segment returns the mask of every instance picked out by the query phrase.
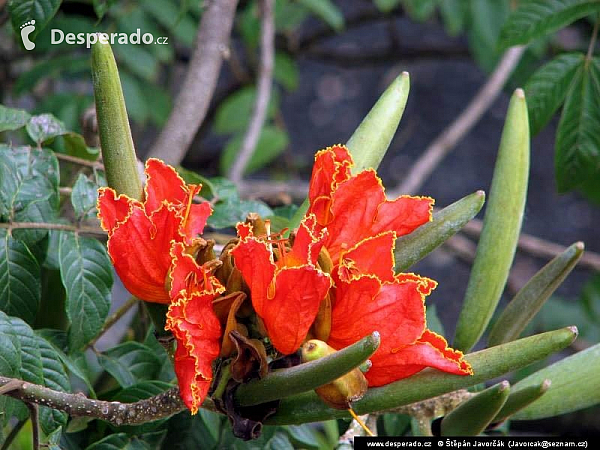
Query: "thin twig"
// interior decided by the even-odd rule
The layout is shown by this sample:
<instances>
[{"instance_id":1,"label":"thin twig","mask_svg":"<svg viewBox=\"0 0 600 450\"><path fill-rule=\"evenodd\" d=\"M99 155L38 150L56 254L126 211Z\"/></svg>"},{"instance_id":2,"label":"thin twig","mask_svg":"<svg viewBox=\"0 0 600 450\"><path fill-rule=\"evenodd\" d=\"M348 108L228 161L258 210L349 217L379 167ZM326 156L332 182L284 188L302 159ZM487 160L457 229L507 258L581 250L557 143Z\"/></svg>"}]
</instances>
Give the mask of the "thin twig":
<instances>
[{"instance_id":1,"label":"thin twig","mask_svg":"<svg viewBox=\"0 0 600 450\"><path fill-rule=\"evenodd\" d=\"M164 128L149 153L148 157L157 157L172 165L178 165L183 159L197 131L205 117L216 86L223 58L227 51L229 39L238 0L220 0L209 2L207 7L203 12L196 39L195 48L184 80L180 90L175 100L173 109Z\"/></svg>"},{"instance_id":2,"label":"thin twig","mask_svg":"<svg viewBox=\"0 0 600 450\"><path fill-rule=\"evenodd\" d=\"M75 164L90 167L92 168L104 170L104 166L102 162L98 161L91 161L81 158L76 157L61 153L55 152L55 156L60 160L66 161Z\"/></svg>"},{"instance_id":3,"label":"thin twig","mask_svg":"<svg viewBox=\"0 0 600 450\"><path fill-rule=\"evenodd\" d=\"M12 429L8 435L7 435L5 440L0 448L0 450L7 450L10 448L13 441L26 423L28 419L26 418L27 419L20 420Z\"/></svg>"},{"instance_id":4,"label":"thin twig","mask_svg":"<svg viewBox=\"0 0 600 450\"><path fill-rule=\"evenodd\" d=\"M86 346L86 348L89 348L95 345L95 344L106 332L109 329L134 306L138 304L139 300L134 296L130 296L130 298L114 312L111 316L107 318L102 327L98 333Z\"/></svg>"},{"instance_id":5,"label":"thin twig","mask_svg":"<svg viewBox=\"0 0 600 450\"><path fill-rule=\"evenodd\" d=\"M39 423L38 405L33 403L26 403L27 407L29 411L32 429L32 446L33 450L39 450L40 446Z\"/></svg>"},{"instance_id":6,"label":"thin twig","mask_svg":"<svg viewBox=\"0 0 600 450\"><path fill-rule=\"evenodd\" d=\"M406 180L397 188L387 192L392 199L402 194L410 194L417 191L441 161L477 122L493 103L501 91L506 81L519 61L526 47L518 46L507 50L496 68L489 78L463 112L431 143L409 171Z\"/></svg>"},{"instance_id":7,"label":"thin twig","mask_svg":"<svg viewBox=\"0 0 600 450\"><path fill-rule=\"evenodd\" d=\"M107 232L100 228L94 227L78 226L56 223L34 222L10 222L6 223L0 223L0 228L5 228L10 230L17 229L40 229L55 230L70 231L83 234L89 234L106 236Z\"/></svg>"},{"instance_id":8,"label":"thin twig","mask_svg":"<svg viewBox=\"0 0 600 450\"><path fill-rule=\"evenodd\" d=\"M261 27L261 51L258 74L256 104L255 102L253 113L245 135L238 155L229 172L229 178L238 186L242 180L244 170L254 151L259 139L262 128L264 124L270 97L273 79L275 27L274 22L274 0L262 0L261 4L262 8Z\"/></svg>"},{"instance_id":9,"label":"thin twig","mask_svg":"<svg viewBox=\"0 0 600 450\"><path fill-rule=\"evenodd\" d=\"M80 394L66 393L23 381L0 376L0 388L12 382L19 382L19 387L4 394L23 401L63 411L73 417L91 417L101 419L118 426L123 425L137 425L164 418L181 411L186 408L180 396L178 387L172 388L158 395L132 403L112 402L90 399ZM203 407L211 407L206 401Z\"/></svg>"},{"instance_id":10,"label":"thin twig","mask_svg":"<svg viewBox=\"0 0 600 450\"><path fill-rule=\"evenodd\" d=\"M534 256L542 258L552 258L564 252L567 247L551 242L542 239L525 233L521 233L518 243L518 248ZM592 252L586 250L579 261L577 266L590 268L600 272L600 254ZM477 237L481 234L483 224L482 220L474 219L467 223L462 230L467 234Z\"/></svg>"}]
</instances>

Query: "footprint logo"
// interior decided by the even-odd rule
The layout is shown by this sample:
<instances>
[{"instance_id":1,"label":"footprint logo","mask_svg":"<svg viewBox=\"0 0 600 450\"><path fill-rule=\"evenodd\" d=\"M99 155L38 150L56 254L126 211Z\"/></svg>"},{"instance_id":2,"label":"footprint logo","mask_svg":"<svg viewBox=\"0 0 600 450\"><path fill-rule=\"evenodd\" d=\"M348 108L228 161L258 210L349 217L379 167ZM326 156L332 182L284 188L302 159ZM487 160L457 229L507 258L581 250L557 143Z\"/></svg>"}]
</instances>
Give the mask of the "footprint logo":
<instances>
[{"instance_id":1,"label":"footprint logo","mask_svg":"<svg viewBox=\"0 0 600 450\"><path fill-rule=\"evenodd\" d=\"M24 23L20 26L21 32L20 32L23 44L26 50L33 50L36 44L30 41L29 36L35 29L35 20L31 20Z\"/></svg>"}]
</instances>

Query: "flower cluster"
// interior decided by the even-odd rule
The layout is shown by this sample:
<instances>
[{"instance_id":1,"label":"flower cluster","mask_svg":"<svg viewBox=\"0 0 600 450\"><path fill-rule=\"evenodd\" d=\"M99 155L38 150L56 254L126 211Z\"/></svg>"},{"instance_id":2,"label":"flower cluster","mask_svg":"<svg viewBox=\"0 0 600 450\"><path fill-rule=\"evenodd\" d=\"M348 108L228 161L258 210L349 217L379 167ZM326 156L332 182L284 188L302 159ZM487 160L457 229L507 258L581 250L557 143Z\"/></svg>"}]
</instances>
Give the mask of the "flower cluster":
<instances>
[{"instance_id":1,"label":"flower cluster","mask_svg":"<svg viewBox=\"0 0 600 450\"><path fill-rule=\"evenodd\" d=\"M396 238L409 233L430 220L433 200L429 198L404 196L391 201L386 199L381 181L372 169L352 175L352 157L344 146L333 146L317 153L309 188L309 208L297 230L288 237L270 231L268 222L251 214L246 222L237 224L237 237L226 246L218 260L212 251L212 243L200 237L212 207L206 202L197 204L192 201L201 187L186 184L172 168L153 158L146 163L147 181L143 203L120 195L108 188L101 189L99 197L99 217L109 236L108 249L116 270L130 292L143 300L169 304L166 329L171 330L177 341L175 368L184 402L194 414L208 393L213 377L213 363L219 356L233 358L231 366L234 379L241 382L266 372L266 355L288 355L296 352L307 339L320 339L336 350L346 347L375 331L381 334L381 345L371 358L372 368L365 374L370 386L380 386L411 375L429 366L458 375L473 373L461 352L449 348L444 338L427 329L424 299L436 286L436 282L414 274L395 274L394 249Z\"/></svg>"}]
</instances>

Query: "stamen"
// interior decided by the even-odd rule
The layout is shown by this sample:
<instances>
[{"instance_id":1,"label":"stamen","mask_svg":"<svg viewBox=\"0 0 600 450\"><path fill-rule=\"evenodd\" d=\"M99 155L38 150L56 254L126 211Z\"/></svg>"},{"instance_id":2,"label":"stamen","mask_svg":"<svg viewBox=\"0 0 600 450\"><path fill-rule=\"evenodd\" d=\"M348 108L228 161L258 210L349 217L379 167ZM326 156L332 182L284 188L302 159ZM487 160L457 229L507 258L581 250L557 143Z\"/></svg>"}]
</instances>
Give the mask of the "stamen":
<instances>
[{"instance_id":1,"label":"stamen","mask_svg":"<svg viewBox=\"0 0 600 450\"><path fill-rule=\"evenodd\" d=\"M197 186L195 185L189 185L187 204L183 222L184 225L186 223L189 216L190 211L194 196Z\"/></svg>"},{"instance_id":2,"label":"stamen","mask_svg":"<svg viewBox=\"0 0 600 450\"><path fill-rule=\"evenodd\" d=\"M268 219L264 221L266 232L266 239L268 243L268 247L270 255L270 259L271 263L274 263L273 251L273 247L271 239L271 223Z\"/></svg>"},{"instance_id":3,"label":"stamen","mask_svg":"<svg viewBox=\"0 0 600 450\"><path fill-rule=\"evenodd\" d=\"M352 408L347 409L351 415L356 422L363 428L368 435L369 436L375 436L375 435L367 426L358 415L354 412Z\"/></svg>"}]
</instances>

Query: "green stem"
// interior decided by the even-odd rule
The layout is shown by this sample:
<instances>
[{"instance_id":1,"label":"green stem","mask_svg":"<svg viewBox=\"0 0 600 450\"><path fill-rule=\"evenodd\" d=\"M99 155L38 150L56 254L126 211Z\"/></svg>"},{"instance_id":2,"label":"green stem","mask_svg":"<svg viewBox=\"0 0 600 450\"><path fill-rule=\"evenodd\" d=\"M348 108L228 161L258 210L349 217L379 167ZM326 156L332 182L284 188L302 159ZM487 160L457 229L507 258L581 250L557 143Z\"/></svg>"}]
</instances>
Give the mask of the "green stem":
<instances>
[{"instance_id":1,"label":"green stem","mask_svg":"<svg viewBox=\"0 0 600 450\"><path fill-rule=\"evenodd\" d=\"M379 333L375 332L356 343L344 349L322 358L286 369L278 370L270 373L262 379L243 384L237 389L235 398L240 406L248 406L279 399L312 390L339 378L360 365L374 353L379 346L380 340Z\"/></svg>"}]
</instances>

